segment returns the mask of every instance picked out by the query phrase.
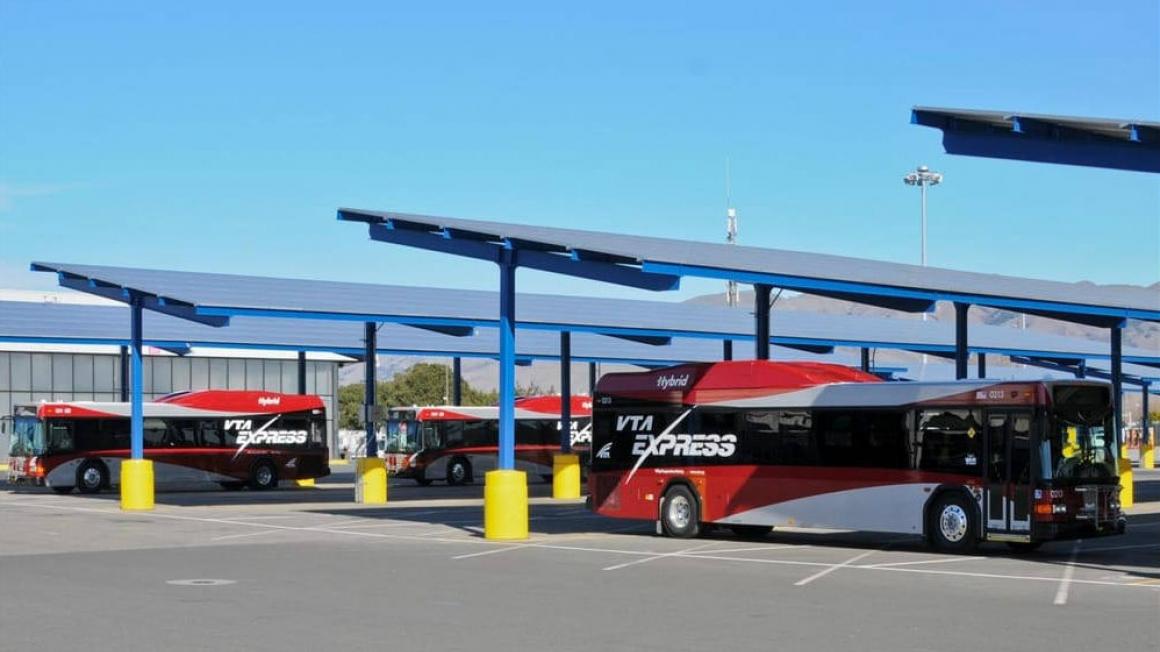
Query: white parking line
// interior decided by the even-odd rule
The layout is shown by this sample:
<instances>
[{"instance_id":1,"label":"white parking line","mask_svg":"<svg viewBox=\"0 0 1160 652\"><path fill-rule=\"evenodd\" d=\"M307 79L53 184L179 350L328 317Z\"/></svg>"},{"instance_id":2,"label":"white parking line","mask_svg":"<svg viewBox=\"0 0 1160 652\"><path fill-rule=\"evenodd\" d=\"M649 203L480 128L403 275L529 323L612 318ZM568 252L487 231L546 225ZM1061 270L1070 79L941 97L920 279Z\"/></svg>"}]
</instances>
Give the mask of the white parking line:
<instances>
[{"instance_id":1,"label":"white parking line","mask_svg":"<svg viewBox=\"0 0 1160 652\"><path fill-rule=\"evenodd\" d=\"M473 553L451 557L452 560L459 560L485 556L527 547L526 544L517 544L480 552Z\"/></svg>"},{"instance_id":2,"label":"white parking line","mask_svg":"<svg viewBox=\"0 0 1160 652\"><path fill-rule=\"evenodd\" d=\"M875 549L866 551L839 564L831 565L827 568L799 581L795 583L795 586L804 586L841 568L849 566L883 549Z\"/></svg>"},{"instance_id":3,"label":"white parking line","mask_svg":"<svg viewBox=\"0 0 1160 652\"><path fill-rule=\"evenodd\" d=\"M706 548L716 543L710 543L671 553L662 554L635 560L617 565L607 567L602 569L604 571L609 571L622 569L631 566L645 563L669 557L685 556L692 552Z\"/></svg>"},{"instance_id":4,"label":"white parking line","mask_svg":"<svg viewBox=\"0 0 1160 652\"><path fill-rule=\"evenodd\" d=\"M864 568L871 569L917 565L970 561L985 561L991 558L985 557L962 556L960 557L954 557L903 562L881 563L861 566Z\"/></svg>"},{"instance_id":5,"label":"white parking line","mask_svg":"<svg viewBox=\"0 0 1160 652\"><path fill-rule=\"evenodd\" d=\"M261 530L256 532L250 532L221 536L211 539L211 541L219 541L257 536L275 533L278 530Z\"/></svg>"},{"instance_id":6,"label":"white parking line","mask_svg":"<svg viewBox=\"0 0 1160 652\"><path fill-rule=\"evenodd\" d=\"M203 523L211 523L261 529L265 531L292 531L308 533L322 533L379 540L418 541L457 544L495 545L495 542L473 537L438 537L363 531L348 529L330 529L323 527L304 527L244 521L225 518L216 518L171 514L158 511L143 513L124 512L114 506L106 509L80 507L44 501L34 503L0 502L0 507L69 511L104 515L119 519L167 519ZM678 559L716 560L738 563L833 568L835 564L810 561L728 556L714 553L690 554L685 551L667 553L645 550L632 550L562 545L536 542L523 545L544 549L621 555L646 558L667 557ZM1058 577L1012 575L906 567L877 567L873 565L848 565L847 569L883 572L897 572L1016 581L1059 582ZM1069 583L1116 587L1129 587L1160 592L1160 586L1119 581L1074 579ZM1160 544L1147 544L1139 547L1156 547ZM482 528L464 528L473 530Z\"/></svg>"},{"instance_id":7,"label":"white parking line","mask_svg":"<svg viewBox=\"0 0 1160 652\"><path fill-rule=\"evenodd\" d=\"M1067 601L1070 586L1075 567L1075 562L1079 552L1082 543L1082 539L1078 539L1074 545L1069 560L1066 565L1065 569L1058 588L1054 598L1054 604L1058 606L1065 605Z\"/></svg>"},{"instance_id":8,"label":"white parking line","mask_svg":"<svg viewBox=\"0 0 1160 652\"><path fill-rule=\"evenodd\" d=\"M730 554L743 552L758 551L787 550L791 549L795 550L812 548L808 545L765 545L767 546L726 549L715 549L711 551L707 551L715 555L724 554Z\"/></svg>"}]
</instances>

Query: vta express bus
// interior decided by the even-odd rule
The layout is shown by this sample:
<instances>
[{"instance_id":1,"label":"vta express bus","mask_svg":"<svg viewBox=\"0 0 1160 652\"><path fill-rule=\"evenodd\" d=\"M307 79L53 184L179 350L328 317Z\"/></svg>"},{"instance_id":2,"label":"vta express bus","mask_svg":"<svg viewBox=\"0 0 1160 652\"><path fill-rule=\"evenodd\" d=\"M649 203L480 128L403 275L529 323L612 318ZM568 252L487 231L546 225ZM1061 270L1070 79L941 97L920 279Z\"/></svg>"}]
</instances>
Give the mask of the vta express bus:
<instances>
[{"instance_id":1,"label":"vta express bus","mask_svg":"<svg viewBox=\"0 0 1160 652\"><path fill-rule=\"evenodd\" d=\"M1086 381L1003 382L981 380L931 383L887 382L848 367L817 363L743 361L685 365L647 373L608 374L600 379L595 400L591 467L588 479L592 509L603 516L657 520L660 532L677 537L695 537L704 524L726 525L741 535L762 536L777 525L921 534L941 550L968 551L981 541L1001 541L1026 550L1048 540L1122 533L1124 528L1113 449L1112 400L1109 385Z\"/></svg>"},{"instance_id":2,"label":"vta express bus","mask_svg":"<svg viewBox=\"0 0 1160 652\"><path fill-rule=\"evenodd\" d=\"M422 486L437 480L444 480L451 485L465 484L489 470L496 468L498 452L498 407L437 406L416 408L396 408L389 410L386 442L384 448L388 469L398 476L412 478ZM515 403L515 446L516 468L550 480L552 474L553 454L560 452L561 396L541 396L517 399ZM571 397L571 442L575 453L582 454L587 451L590 440L591 398Z\"/></svg>"},{"instance_id":3,"label":"vta express bus","mask_svg":"<svg viewBox=\"0 0 1160 652\"><path fill-rule=\"evenodd\" d=\"M231 490L247 485L255 489L275 488L280 480L315 478L329 475L325 409L321 398L311 395L287 395L268 392L211 390L173 394L143 405L145 458L153 461L156 483L216 482ZM34 406L17 406L12 417L5 417L13 433L8 482L47 486L61 493L71 492L94 493L119 483L121 461L130 455L130 403L80 401L76 402L44 402Z\"/></svg>"}]
</instances>

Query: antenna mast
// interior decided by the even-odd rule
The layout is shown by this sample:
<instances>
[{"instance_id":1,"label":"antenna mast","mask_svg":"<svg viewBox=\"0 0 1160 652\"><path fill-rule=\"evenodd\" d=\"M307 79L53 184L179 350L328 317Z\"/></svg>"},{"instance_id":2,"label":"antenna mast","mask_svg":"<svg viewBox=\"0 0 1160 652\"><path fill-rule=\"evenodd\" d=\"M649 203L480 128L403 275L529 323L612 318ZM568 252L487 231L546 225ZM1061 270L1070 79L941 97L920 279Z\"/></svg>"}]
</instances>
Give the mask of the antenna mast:
<instances>
[{"instance_id":1,"label":"antenna mast","mask_svg":"<svg viewBox=\"0 0 1160 652\"><path fill-rule=\"evenodd\" d=\"M729 160L727 157L726 162L726 209L727 223L726 242L731 245L735 245L737 237L738 229L737 214L736 209L732 206L730 170ZM738 283L733 280L727 281L727 290L726 301L728 306L733 307L740 305L739 289Z\"/></svg>"}]
</instances>

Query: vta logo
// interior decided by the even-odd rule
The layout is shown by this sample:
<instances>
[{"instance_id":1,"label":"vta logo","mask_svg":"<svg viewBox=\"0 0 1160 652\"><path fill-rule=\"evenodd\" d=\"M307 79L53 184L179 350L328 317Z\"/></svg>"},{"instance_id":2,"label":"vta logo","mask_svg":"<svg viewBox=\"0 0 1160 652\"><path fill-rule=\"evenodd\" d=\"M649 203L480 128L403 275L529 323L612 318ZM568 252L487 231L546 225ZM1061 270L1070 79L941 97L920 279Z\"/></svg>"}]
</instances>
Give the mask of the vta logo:
<instances>
[{"instance_id":1,"label":"vta logo","mask_svg":"<svg viewBox=\"0 0 1160 652\"><path fill-rule=\"evenodd\" d=\"M624 431L627 425L631 431L650 431L653 427L653 416L633 415L621 415L617 417L617 431Z\"/></svg>"}]
</instances>

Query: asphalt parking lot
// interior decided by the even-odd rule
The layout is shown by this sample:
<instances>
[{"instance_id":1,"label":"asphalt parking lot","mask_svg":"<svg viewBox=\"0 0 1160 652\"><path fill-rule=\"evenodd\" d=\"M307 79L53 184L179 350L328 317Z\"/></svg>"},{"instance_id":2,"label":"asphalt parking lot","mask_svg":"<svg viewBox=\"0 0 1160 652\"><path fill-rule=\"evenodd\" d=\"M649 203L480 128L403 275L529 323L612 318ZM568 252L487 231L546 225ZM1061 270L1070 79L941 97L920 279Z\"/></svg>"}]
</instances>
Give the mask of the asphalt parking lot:
<instances>
[{"instance_id":1,"label":"asphalt parking lot","mask_svg":"<svg viewBox=\"0 0 1160 652\"><path fill-rule=\"evenodd\" d=\"M784 650L1068 650L1095 647L1129 651L1160 649L1160 472L1139 472L1139 497L1126 536L1049 544L1035 554L1016 556L997 546L974 556L948 556L929 551L916 539L862 533L779 530L760 542L716 534L690 541L653 537L651 523L616 521L591 515L580 502L551 501L546 484L532 484L531 539L524 543L493 543L481 538L481 487L419 487L396 481L386 508L353 505L348 475L340 473L313 489L288 489L264 493L201 491L159 493L156 511L134 515L119 511L115 496L60 496L44 491L0 491L1 649L220 650L224 649L593 650L775 649Z\"/></svg>"}]
</instances>

